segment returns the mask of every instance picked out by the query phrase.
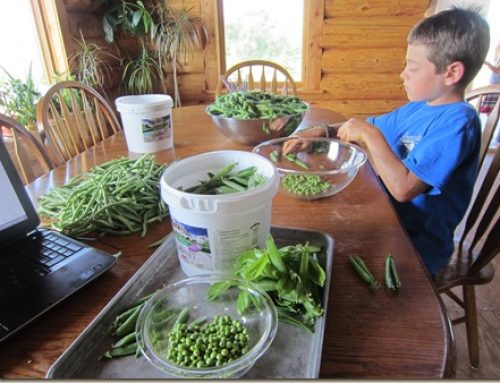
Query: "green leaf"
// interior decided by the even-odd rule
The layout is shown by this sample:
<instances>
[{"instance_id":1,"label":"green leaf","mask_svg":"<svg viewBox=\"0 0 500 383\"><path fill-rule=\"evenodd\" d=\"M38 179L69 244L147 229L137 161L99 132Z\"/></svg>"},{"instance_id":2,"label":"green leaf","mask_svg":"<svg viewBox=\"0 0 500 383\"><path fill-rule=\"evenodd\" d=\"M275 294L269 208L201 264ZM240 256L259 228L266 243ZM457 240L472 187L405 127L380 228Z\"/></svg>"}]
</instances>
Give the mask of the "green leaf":
<instances>
[{"instance_id":1,"label":"green leaf","mask_svg":"<svg viewBox=\"0 0 500 383\"><path fill-rule=\"evenodd\" d=\"M237 310L240 315L244 313L249 306L250 302L250 297L248 292L244 290L241 290L239 294L237 300Z\"/></svg>"},{"instance_id":2,"label":"green leaf","mask_svg":"<svg viewBox=\"0 0 500 383\"><path fill-rule=\"evenodd\" d=\"M138 10L134 12L132 19L132 24L135 28L138 25L143 15L144 14L142 10Z\"/></svg>"},{"instance_id":3,"label":"green leaf","mask_svg":"<svg viewBox=\"0 0 500 383\"><path fill-rule=\"evenodd\" d=\"M104 37L106 42L111 43L114 41L114 30L111 24L108 16L104 16L103 19L103 25Z\"/></svg>"},{"instance_id":4,"label":"green leaf","mask_svg":"<svg viewBox=\"0 0 500 383\"><path fill-rule=\"evenodd\" d=\"M266 266L269 262L269 258L267 254L263 254L263 256L259 258L252 264L244 270L241 274L243 278L249 281L255 280L256 279L260 277L264 270Z\"/></svg>"},{"instance_id":5,"label":"green leaf","mask_svg":"<svg viewBox=\"0 0 500 383\"><path fill-rule=\"evenodd\" d=\"M209 300L213 300L228 290L233 284L231 281L220 281L222 282L217 282L212 284L207 290L207 297Z\"/></svg>"}]
</instances>

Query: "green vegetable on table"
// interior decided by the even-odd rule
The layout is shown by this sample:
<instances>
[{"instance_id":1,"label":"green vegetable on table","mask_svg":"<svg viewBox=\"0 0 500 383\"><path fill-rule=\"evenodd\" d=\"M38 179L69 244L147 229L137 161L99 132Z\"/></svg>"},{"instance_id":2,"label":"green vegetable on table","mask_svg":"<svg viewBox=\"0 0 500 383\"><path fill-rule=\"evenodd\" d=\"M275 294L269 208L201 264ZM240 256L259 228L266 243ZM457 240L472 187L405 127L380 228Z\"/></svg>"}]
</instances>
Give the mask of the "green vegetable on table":
<instances>
[{"instance_id":1,"label":"green vegetable on table","mask_svg":"<svg viewBox=\"0 0 500 383\"><path fill-rule=\"evenodd\" d=\"M207 109L211 114L225 117L243 119L265 118L272 119L283 116L296 114L300 114L306 111L307 105L297 97L293 96L288 96L260 91L244 91L242 92L234 92L218 96L216 100Z\"/></svg>"},{"instance_id":2,"label":"green vegetable on table","mask_svg":"<svg viewBox=\"0 0 500 383\"><path fill-rule=\"evenodd\" d=\"M368 284L371 289L376 289L380 288L380 284L372 274L368 268L363 260L358 256L349 256L349 260L351 264L364 281Z\"/></svg>"},{"instance_id":3,"label":"green vegetable on table","mask_svg":"<svg viewBox=\"0 0 500 383\"><path fill-rule=\"evenodd\" d=\"M385 279L386 287L394 291L399 290L402 284L399 278L399 274L398 274L396 266L395 261L391 254L388 254L385 260L384 267Z\"/></svg>"},{"instance_id":4,"label":"green vegetable on table","mask_svg":"<svg viewBox=\"0 0 500 383\"><path fill-rule=\"evenodd\" d=\"M146 154L135 160L124 158L116 159L100 165L90 171L72 179L68 184L55 188L39 198L39 212L41 216L49 218L53 228L69 235L80 236L92 232L122 235L140 231L143 238L146 234L148 224L155 221L162 221L168 214L167 205L161 200L159 181L165 165L157 164L151 154Z\"/></svg>"},{"instance_id":5,"label":"green vegetable on table","mask_svg":"<svg viewBox=\"0 0 500 383\"><path fill-rule=\"evenodd\" d=\"M243 280L255 283L267 292L277 307L279 320L314 332L314 326L317 318L323 314L322 299L322 293L326 277L325 272L318 261L317 254L321 249L317 246L306 243L277 248L273 238L270 234L266 241L266 249L252 249L237 256L234 274ZM232 284L228 281L213 283L207 294L209 299L215 299L227 290ZM243 312L251 304L256 304L251 300L252 296L243 290L238 297L237 308L239 312Z\"/></svg>"},{"instance_id":6,"label":"green vegetable on table","mask_svg":"<svg viewBox=\"0 0 500 383\"><path fill-rule=\"evenodd\" d=\"M233 171L237 164L237 162L233 162L216 171L215 173L208 173L209 180L204 181L200 181L198 185L195 185L182 190L188 193L201 194L225 194L239 192L251 189L261 185L267 181L267 178L257 172L257 168L253 166L248 167L239 171Z\"/></svg>"}]
</instances>

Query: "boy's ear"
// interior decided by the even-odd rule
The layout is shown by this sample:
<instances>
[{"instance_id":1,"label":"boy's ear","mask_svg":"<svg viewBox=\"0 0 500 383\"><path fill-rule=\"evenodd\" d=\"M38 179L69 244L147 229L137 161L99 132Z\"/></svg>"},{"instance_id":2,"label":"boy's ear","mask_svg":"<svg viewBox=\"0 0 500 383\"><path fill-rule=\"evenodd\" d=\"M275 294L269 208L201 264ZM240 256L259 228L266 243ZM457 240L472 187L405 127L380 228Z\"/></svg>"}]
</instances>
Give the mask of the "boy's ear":
<instances>
[{"instance_id":1,"label":"boy's ear","mask_svg":"<svg viewBox=\"0 0 500 383\"><path fill-rule=\"evenodd\" d=\"M455 61L448 65L445 72L445 84L449 86L453 85L459 82L460 80L463 76L465 71L465 67L463 63L460 61Z\"/></svg>"}]
</instances>

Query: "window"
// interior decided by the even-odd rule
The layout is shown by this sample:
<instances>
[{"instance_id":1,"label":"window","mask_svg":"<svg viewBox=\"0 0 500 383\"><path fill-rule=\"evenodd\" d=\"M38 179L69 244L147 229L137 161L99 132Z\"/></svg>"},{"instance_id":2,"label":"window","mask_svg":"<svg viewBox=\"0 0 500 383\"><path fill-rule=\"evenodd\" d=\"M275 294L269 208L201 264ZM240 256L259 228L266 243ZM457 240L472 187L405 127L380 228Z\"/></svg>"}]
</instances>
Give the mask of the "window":
<instances>
[{"instance_id":1,"label":"window","mask_svg":"<svg viewBox=\"0 0 500 383\"><path fill-rule=\"evenodd\" d=\"M224 0L201 0L201 13L207 28L209 37L204 53L205 57L204 77L207 93L213 93L218 83L220 74L236 62L248 59L265 59L278 62L289 70L294 78L300 93L320 93L322 41L324 14L324 0L260 0L246 1ZM241 48L247 46L253 49L254 54L272 52L275 56L263 57L247 56L241 53ZM253 36L252 31L264 29L263 25L271 28L272 34L265 28L269 35L262 37ZM290 45L283 47L280 39L283 38L281 31L284 27L286 37L293 36L290 40ZM259 47L262 38L265 42L266 48ZM259 7L263 7L269 11L263 14ZM277 15L279 22L272 21ZM284 23L283 27L274 24L280 24ZM247 25L253 19L253 24ZM231 41L237 41L234 46ZM292 59L296 55L301 57Z\"/></svg>"},{"instance_id":2,"label":"window","mask_svg":"<svg viewBox=\"0 0 500 383\"><path fill-rule=\"evenodd\" d=\"M256 0L245 2L230 0L222 0L223 26L224 38L221 51L226 69L242 61L260 59L272 61L278 63L287 69L296 81L302 81L302 64L304 9L304 0ZM286 13L282 11L286 8Z\"/></svg>"}]
</instances>

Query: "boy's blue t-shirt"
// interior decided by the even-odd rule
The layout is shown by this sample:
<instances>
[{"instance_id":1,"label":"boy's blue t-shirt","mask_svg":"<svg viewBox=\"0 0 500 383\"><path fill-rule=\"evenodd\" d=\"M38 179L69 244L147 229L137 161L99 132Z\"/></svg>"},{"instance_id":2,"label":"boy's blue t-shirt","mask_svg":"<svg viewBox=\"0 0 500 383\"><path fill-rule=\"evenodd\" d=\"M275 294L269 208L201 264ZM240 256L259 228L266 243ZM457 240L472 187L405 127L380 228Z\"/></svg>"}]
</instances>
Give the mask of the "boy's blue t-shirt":
<instances>
[{"instance_id":1,"label":"boy's blue t-shirt","mask_svg":"<svg viewBox=\"0 0 500 383\"><path fill-rule=\"evenodd\" d=\"M434 106L427 105L426 102L411 102L389 113L376 117L371 117L366 120L380 129L393 151L402 161L405 166L421 180L430 186L428 190L406 203L401 203L390 197L401 219L430 273L434 274L446 265L454 249L454 230L462 218L469 204L477 171L481 136L480 122L476 112L470 104L463 102Z\"/></svg>"}]
</instances>

